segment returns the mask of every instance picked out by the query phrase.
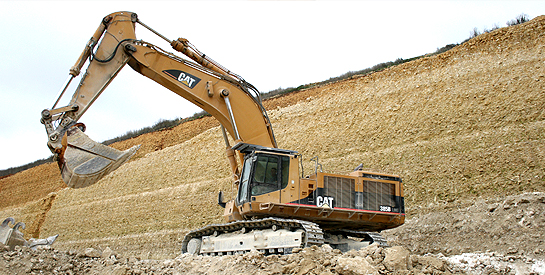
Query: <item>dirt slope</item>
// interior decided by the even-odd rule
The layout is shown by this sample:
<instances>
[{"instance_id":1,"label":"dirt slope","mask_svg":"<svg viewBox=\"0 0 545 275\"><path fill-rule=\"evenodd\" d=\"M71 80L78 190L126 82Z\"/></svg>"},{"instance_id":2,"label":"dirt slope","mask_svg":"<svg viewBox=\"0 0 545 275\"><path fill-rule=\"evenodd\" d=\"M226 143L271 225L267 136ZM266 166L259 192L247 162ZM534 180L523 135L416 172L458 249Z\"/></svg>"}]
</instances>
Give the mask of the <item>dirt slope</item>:
<instances>
[{"instance_id":1,"label":"dirt slope","mask_svg":"<svg viewBox=\"0 0 545 275\"><path fill-rule=\"evenodd\" d=\"M500 29L480 36L445 53L409 62L377 73L303 91L266 102L280 147L301 151L306 160L305 171L311 171L310 158L318 154L326 172L348 172L361 163L370 169L397 173L404 179L406 201L409 222L389 237L417 253L436 252L426 244L427 236L453 230L453 234L433 239L439 251L449 257L453 253L484 251L481 247L444 250L452 241L463 242L465 235L489 234L481 228L461 227L445 222L443 232L432 226L420 226L423 218L429 224L451 218L461 221L467 218L457 215L458 207L469 207L473 201L489 199L501 202L511 195L545 190L545 65L545 17L541 16L525 24ZM122 150L142 142L144 149L131 161L93 186L85 189L62 189L54 165L39 167L0 180L2 188L0 217L13 216L30 224L31 233L43 237L61 233L55 247L61 249L82 249L88 247L110 248L122 254L154 259L175 258L179 252L179 243L185 232L208 223L220 222L221 210L215 203L218 190L232 190L220 129L210 117L155 134L145 135L113 146ZM507 213L516 216L496 232L494 242L509 243L510 222L521 222L516 213ZM521 256L542 257L543 242L537 242L528 254L528 248L516 249ZM544 212L537 201L532 215L537 217L536 224L543 225ZM405 227L408 232L419 232L419 238L403 237ZM468 215L467 219L481 219L483 224L492 217ZM487 249L514 252L499 244ZM543 240L543 232L527 235L532 240L534 234ZM503 217L506 213L493 211L489 214ZM435 218L425 215L436 213Z\"/></svg>"}]
</instances>

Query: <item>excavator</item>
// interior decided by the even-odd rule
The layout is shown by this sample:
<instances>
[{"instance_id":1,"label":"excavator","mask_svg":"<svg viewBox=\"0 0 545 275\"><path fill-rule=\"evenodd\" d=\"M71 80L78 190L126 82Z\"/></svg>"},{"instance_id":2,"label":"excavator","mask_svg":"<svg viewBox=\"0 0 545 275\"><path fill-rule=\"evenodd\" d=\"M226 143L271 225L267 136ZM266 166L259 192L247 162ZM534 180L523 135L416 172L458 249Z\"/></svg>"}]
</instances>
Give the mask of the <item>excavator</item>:
<instances>
[{"instance_id":1,"label":"excavator","mask_svg":"<svg viewBox=\"0 0 545 275\"><path fill-rule=\"evenodd\" d=\"M202 255L227 255L244 253L254 249L269 254L286 254L307 246L327 244L342 251L364 247L372 243L387 245L386 241L378 232L403 225L405 217L402 179L396 175L365 171L360 166L347 175L325 173L317 157L313 158L314 173L304 176L302 155L296 151L278 148L270 120L263 105L259 91L241 77L222 66L201 52L185 38L170 40L142 22L135 13L123 11L110 14L104 18L70 71L69 76L52 108L42 110L41 123L45 125L48 138L47 144L58 164L63 181L71 188L82 188L95 183L130 159L139 146L120 151L91 140L85 133L85 125L78 121L120 71L126 65L203 109L219 121L226 147L226 153L236 190L236 197L226 201L221 190L218 195L218 204L224 208L224 224L212 224L190 232L182 239L181 252ZM138 24L169 43L174 50L183 53L189 60L166 51L151 43L136 39L135 30ZM88 65L68 105L63 107L57 106L73 79L77 77L88 60Z\"/></svg>"}]
</instances>

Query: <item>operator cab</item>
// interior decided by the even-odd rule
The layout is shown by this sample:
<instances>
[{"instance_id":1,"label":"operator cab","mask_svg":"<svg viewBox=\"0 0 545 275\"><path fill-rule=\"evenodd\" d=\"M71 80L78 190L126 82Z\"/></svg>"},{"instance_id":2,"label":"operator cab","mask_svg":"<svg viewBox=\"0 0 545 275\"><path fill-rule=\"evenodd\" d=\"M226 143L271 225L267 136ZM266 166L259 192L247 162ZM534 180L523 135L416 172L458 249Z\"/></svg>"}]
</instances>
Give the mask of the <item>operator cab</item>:
<instances>
[{"instance_id":1,"label":"operator cab","mask_svg":"<svg viewBox=\"0 0 545 275\"><path fill-rule=\"evenodd\" d=\"M256 198L254 197L282 190L288 186L289 178L290 156L299 154L295 151L264 147L260 146L245 144L245 147L236 149L247 155L245 155L236 202L237 207Z\"/></svg>"}]
</instances>

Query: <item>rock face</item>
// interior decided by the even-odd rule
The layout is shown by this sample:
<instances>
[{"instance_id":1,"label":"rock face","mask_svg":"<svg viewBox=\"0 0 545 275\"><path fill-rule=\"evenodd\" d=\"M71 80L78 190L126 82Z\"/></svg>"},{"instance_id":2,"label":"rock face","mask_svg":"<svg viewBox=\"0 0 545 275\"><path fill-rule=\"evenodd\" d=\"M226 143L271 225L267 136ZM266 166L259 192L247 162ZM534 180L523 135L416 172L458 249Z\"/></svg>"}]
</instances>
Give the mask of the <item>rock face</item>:
<instances>
[{"instance_id":1,"label":"rock face","mask_svg":"<svg viewBox=\"0 0 545 275\"><path fill-rule=\"evenodd\" d=\"M423 58L378 72L272 99L265 102L280 146L303 153L305 171L313 171L310 157L318 155L325 170L337 173L349 172L360 163L371 169L399 174L404 180L407 222L404 226L384 233L394 247L341 254L309 248L289 256L266 256L254 252L244 256L213 258L180 256L180 243L185 232L208 224L221 222L222 209L216 206L217 191L224 190L227 198L234 195L221 132L216 122L210 117L186 123L172 129L145 135L112 145L120 150L142 143L142 148L134 159L92 186L82 189L63 189L56 164L43 165L0 180L0 217L14 217L25 222L34 238L61 234L55 245L55 250L2 252L8 269L1 270L67 270L92 272L94 267L102 272L143 274L158 270L162 272L201 273L211 270L235 273L345 274L403 272L426 273L465 272L465 267L472 267L475 258L497 257L492 260L480 260L478 266L499 273L511 272L517 268L514 264L530 265L529 271L539 273L545 251L542 232L545 216L543 193L545 189L545 93L545 17L541 16L524 24L500 29L477 37L445 53ZM65 265L34 263L34 253L44 253L44 257L66 258ZM94 248L93 257L85 256L88 247ZM497 259L506 265L498 269L493 263ZM106 257L105 246L116 252ZM466 254L462 259L449 258Z\"/></svg>"}]
</instances>

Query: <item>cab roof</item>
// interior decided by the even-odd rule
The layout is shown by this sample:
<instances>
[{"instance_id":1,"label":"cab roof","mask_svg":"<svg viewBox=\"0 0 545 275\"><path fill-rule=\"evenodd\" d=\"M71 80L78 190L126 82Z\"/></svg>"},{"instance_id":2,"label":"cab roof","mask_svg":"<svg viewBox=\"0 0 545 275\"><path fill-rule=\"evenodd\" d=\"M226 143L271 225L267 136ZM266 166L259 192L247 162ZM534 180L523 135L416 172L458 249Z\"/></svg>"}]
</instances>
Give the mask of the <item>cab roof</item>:
<instances>
[{"instance_id":1,"label":"cab roof","mask_svg":"<svg viewBox=\"0 0 545 275\"><path fill-rule=\"evenodd\" d=\"M267 147L263 146L244 143L238 143L231 148L240 152L246 154L252 153L256 151L268 152L277 153L287 154L294 155L299 153L296 151L284 149Z\"/></svg>"}]
</instances>

